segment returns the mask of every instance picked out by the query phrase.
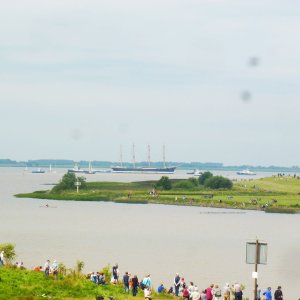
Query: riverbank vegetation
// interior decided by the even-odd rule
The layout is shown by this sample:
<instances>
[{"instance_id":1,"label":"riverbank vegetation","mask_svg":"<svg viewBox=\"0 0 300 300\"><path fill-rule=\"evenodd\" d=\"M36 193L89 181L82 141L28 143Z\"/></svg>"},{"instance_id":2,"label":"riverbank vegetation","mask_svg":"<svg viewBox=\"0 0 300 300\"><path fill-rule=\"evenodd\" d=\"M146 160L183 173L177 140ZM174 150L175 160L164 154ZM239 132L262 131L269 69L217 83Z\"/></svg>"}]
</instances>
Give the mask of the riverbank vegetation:
<instances>
[{"instance_id":1,"label":"riverbank vegetation","mask_svg":"<svg viewBox=\"0 0 300 300\"><path fill-rule=\"evenodd\" d=\"M125 183L123 182L86 182L84 178L81 178L81 183L78 194L76 191L76 186L75 182L78 180L74 174L67 173L57 185L51 190L16 195L17 197L47 199L85 201L112 201L122 203L150 203L184 205L190 205L212 207L265 210L268 212L280 212L289 213L300 212L300 181L298 177L294 176L276 176L254 180L232 181L221 176L214 176L209 172L205 172L199 178L179 179L170 179L164 175L159 181L146 181ZM61 188L66 179L69 183L68 188Z\"/></svg>"},{"instance_id":2,"label":"riverbank vegetation","mask_svg":"<svg viewBox=\"0 0 300 300\"><path fill-rule=\"evenodd\" d=\"M14 266L7 266L0 267L0 299L7 300L20 299L27 300L50 299L60 300L76 299L95 300L97 295L105 298L102 300L115 300L124 299L133 300L140 300L144 299L143 292L142 290L138 291L138 296L134 297L130 294L125 296L124 289L122 284L111 284L99 285L94 283L86 276L77 270L77 266L73 269L67 269L59 268L59 275L57 279L51 275L47 278L43 271L36 272L31 270L21 269ZM156 294L153 290L153 295L155 299L171 299L172 297L166 294ZM105 269L110 269L106 267Z\"/></svg>"}]
</instances>

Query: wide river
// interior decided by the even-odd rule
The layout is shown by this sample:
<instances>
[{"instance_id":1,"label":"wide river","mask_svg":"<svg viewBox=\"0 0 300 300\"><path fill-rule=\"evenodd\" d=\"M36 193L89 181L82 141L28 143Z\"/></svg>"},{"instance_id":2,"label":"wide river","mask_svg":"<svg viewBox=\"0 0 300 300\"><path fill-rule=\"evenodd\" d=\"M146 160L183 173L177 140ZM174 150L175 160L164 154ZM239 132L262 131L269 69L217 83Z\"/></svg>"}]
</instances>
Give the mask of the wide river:
<instances>
[{"instance_id":1,"label":"wide river","mask_svg":"<svg viewBox=\"0 0 300 300\"><path fill-rule=\"evenodd\" d=\"M212 283L217 283L223 287L226 282L232 283L238 281L246 285L245 296L252 298L253 285L252 273L254 266L245 263L246 242L258 238L268 243L268 264L258 266L258 284L264 290L270 285L274 291L281 284L286 300L299 299L300 292L300 215L268 214L263 212L163 205L139 205L96 202L50 201L34 199L20 199L13 197L16 193L50 189L52 184L57 182L66 170L58 168L55 173L33 174L18 168L0 168L0 205L1 209L0 226L0 243L10 242L16 244L17 260L22 261L27 268L44 264L46 259L62 261L69 267L73 267L78 259L85 261L85 272L96 271L104 266L118 262L121 276L126 270L140 278L149 272L155 287L162 282L168 287L172 285L174 275L177 271L188 281L193 281L200 288L205 288ZM160 175L106 174L86 175L88 181L126 181L158 179ZM171 178L188 178L184 171L178 171ZM234 177L234 172L224 172L225 176ZM52 208L40 207L48 203Z\"/></svg>"}]
</instances>

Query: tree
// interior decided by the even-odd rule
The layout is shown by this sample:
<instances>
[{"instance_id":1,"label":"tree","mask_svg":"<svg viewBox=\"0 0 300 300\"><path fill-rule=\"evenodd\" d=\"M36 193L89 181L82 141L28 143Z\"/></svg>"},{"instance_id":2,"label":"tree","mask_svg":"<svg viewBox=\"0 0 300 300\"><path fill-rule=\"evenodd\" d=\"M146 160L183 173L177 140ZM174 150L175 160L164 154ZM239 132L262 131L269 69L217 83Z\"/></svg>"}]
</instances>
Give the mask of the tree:
<instances>
[{"instance_id":1,"label":"tree","mask_svg":"<svg viewBox=\"0 0 300 300\"><path fill-rule=\"evenodd\" d=\"M79 260L77 260L76 265L76 270L77 274L80 274L82 271L84 267L85 263L83 261Z\"/></svg>"},{"instance_id":2,"label":"tree","mask_svg":"<svg viewBox=\"0 0 300 300\"><path fill-rule=\"evenodd\" d=\"M206 180L209 178L211 178L213 175L211 172L207 171L205 172L201 175L200 175L198 180L200 185L204 185Z\"/></svg>"},{"instance_id":3,"label":"tree","mask_svg":"<svg viewBox=\"0 0 300 300\"><path fill-rule=\"evenodd\" d=\"M86 179L83 177L76 177L75 173L69 172L65 174L64 175L60 181L52 190L54 192L58 192L66 190L71 190L76 188L76 186L75 184L77 181L80 182L80 188L82 189L86 188Z\"/></svg>"},{"instance_id":4,"label":"tree","mask_svg":"<svg viewBox=\"0 0 300 300\"><path fill-rule=\"evenodd\" d=\"M15 245L14 244L6 243L4 244L0 244L0 252L3 251L4 251L4 260L6 264L10 265L15 257L16 257L15 249Z\"/></svg>"},{"instance_id":5,"label":"tree","mask_svg":"<svg viewBox=\"0 0 300 300\"><path fill-rule=\"evenodd\" d=\"M195 177L192 177L188 178L188 181L192 183L195 187L199 185L197 184L199 184L197 179Z\"/></svg>"},{"instance_id":6,"label":"tree","mask_svg":"<svg viewBox=\"0 0 300 300\"><path fill-rule=\"evenodd\" d=\"M172 184L170 180L167 176L162 176L160 180L156 183L155 187L158 188L160 188L164 190L168 190L172 189Z\"/></svg>"},{"instance_id":7,"label":"tree","mask_svg":"<svg viewBox=\"0 0 300 300\"><path fill-rule=\"evenodd\" d=\"M231 189L233 185L232 181L229 179L222 176L213 176L205 180L205 184L204 182L205 187L213 189Z\"/></svg>"}]
</instances>

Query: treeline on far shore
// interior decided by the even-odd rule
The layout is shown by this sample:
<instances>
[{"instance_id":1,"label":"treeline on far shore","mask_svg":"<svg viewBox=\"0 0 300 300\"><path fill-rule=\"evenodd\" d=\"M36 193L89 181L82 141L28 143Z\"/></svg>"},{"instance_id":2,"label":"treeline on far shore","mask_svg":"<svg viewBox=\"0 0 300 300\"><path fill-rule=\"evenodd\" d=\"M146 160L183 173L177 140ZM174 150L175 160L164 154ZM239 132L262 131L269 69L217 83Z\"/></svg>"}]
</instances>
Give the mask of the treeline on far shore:
<instances>
[{"instance_id":1,"label":"treeline on far shore","mask_svg":"<svg viewBox=\"0 0 300 300\"><path fill-rule=\"evenodd\" d=\"M83 160L78 161L62 159L41 159L35 160L19 161L8 159L0 159L0 167L44 167L48 167L50 166L60 168L70 168L77 164L81 167L87 168L91 162L94 168L110 168L113 166L119 165L121 163L114 161L99 161L95 160L91 161ZM257 172L300 172L300 166L293 166L289 167L283 166L262 166L244 165L224 166L223 163L215 162L168 162L168 165L176 166L178 170L185 170L196 169L205 170L236 171L246 169L250 169ZM163 162L159 161L157 162L153 162L150 164L154 167L161 167L163 164ZM141 161L143 162L136 162L137 167L148 165L148 162ZM132 166L132 163L128 162L123 162L123 166Z\"/></svg>"}]
</instances>

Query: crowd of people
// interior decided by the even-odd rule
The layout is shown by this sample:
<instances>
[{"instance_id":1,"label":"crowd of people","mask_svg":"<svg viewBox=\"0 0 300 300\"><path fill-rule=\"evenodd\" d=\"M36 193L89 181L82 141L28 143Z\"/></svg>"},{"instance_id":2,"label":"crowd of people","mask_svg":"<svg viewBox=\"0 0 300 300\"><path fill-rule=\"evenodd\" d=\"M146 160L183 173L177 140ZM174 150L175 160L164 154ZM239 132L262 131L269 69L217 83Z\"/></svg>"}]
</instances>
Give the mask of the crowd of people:
<instances>
[{"instance_id":1,"label":"crowd of people","mask_svg":"<svg viewBox=\"0 0 300 300\"><path fill-rule=\"evenodd\" d=\"M207 287L208 288L200 289L192 282L186 283L184 277L180 277L179 273L175 273L172 287L166 288L162 282L157 289L157 293L165 293L179 297L184 300L229 300L233 298L236 300L243 300L243 286L236 281L232 284L226 283L222 288L217 284L212 284ZM138 279L137 275L132 276L127 270L120 281L120 278L118 264L112 266L112 275L110 279L110 284L118 284L122 283L124 287L124 293L129 295L130 291L134 297L137 295L139 289L143 290L144 296L146 300L151 300L153 287L150 274L148 274L141 280ZM283 293L280 285L273 294L270 286L265 290L261 290L257 285L257 291L256 300L283 300ZM33 271L40 272L44 272L46 278L48 278L50 274L56 279L58 278L59 269L59 265L55 259L51 264L50 260L46 260L44 266L36 266ZM86 277L96 284L107 284L108 282L103 272L90 272ZM0 266L4 265L4 252L0 251ZM17 268L25 269L23 262L14 263Z\"/></svg>"},{"instance_id":2,"label":"crowd of people","mask_svg":"<svg viewBox=\"0 0 300 300\"><path fill-rule=\"evenodd\" d=\"M166 288L162 282L157 289L157 294L164 293L174 295L175 297L179 297L184 300L229 300L233 298L236 300L243 300L243 287L240 283L236 282L232 284L226 283L222 288L217 284L211 284L206 288L200 289L191 281L188 285L184 278L179 276L179 273L176 273L171 287ZM118 264L115 264L112 268L112 276L109 283L115 284L122 283L124 288L124 293L129 294L131 290L132 296L136 296L139 289L143 290L145 299L147 300L151 300L153 287L151 281L151 275L147 274L140 282L137 275L131 275L127 270L120 279ZM264 291L263 291L257 287L257 293L256 300L283 300L283 295L280 285L276 290L273 298L270 286ZM106 283L103 273L97 273L93 272L88 275L93 283L104 284Z\"/></svg>"}]
</instances>

